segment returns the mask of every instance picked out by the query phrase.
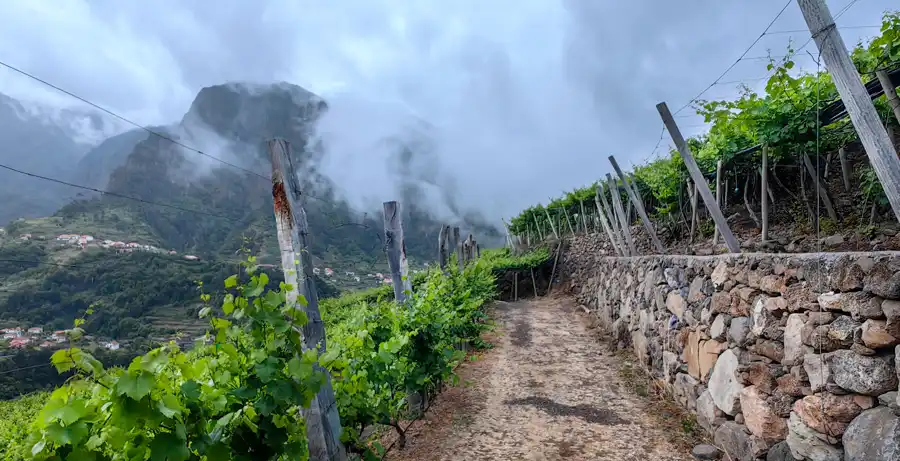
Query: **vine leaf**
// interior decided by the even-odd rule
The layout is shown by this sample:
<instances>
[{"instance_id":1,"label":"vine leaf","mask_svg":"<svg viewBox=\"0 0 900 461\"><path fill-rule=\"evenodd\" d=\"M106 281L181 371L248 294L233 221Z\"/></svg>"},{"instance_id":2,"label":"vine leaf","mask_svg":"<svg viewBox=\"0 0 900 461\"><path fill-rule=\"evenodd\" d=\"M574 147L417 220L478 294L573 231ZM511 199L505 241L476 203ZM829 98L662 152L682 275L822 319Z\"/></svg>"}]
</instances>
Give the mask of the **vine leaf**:
<instances>
[{"instance_id":1,"label":"vine leaf","mask_svg":"<svg viewBox=\"0 0 900 461\"><path fill-rule=\"evenodd\" d=\"M152 374L145 372L136 372L128 371L121 376L116 384L116 391L117 395L125 395L135 400L139 400L145 396L149 395L155 384L155 379Z\"/></svg>"}]
</instances>

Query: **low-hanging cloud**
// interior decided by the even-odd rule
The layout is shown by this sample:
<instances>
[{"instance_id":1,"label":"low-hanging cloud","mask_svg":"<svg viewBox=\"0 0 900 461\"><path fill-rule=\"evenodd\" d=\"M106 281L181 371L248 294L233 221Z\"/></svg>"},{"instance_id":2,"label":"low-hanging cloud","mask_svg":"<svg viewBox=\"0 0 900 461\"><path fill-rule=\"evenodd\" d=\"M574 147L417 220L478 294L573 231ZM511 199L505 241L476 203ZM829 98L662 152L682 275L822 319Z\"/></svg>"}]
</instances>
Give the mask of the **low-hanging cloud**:
<instances>
[{"instance_id":1,"label":"low-hanging cloud","mask_svg":"<svg viewBox=\"0 0 900 461\"><path fill-rule=\"evenodd\" d=\"M288 80L327 99L330 109L316 128L326 150L321 166L352 204L371 209L397 193L396 143L422 142L421 154L399 178L418 180L439 208L451 202L461 210L475 210L493 219L511 216L524 207L597 179L610 170L606 157L614 153L624 167L644 161L658 142L661 125L654 104L665 100L673 110L692 99L739 56L779 11L784 3L696 0L690 2L565 0L427 1L376 0L314 1L310 0L117 2L113 0L18 1L0 0L0 58L144 124L169 124L180 119L201 87L232 81L273 82ZM789 39L802 44L810 37L796 5L789 5L784 14L747 56L781 55ZM37 100L61 106L82 104L12 72L1 71L0 91L21 99ZM883 11L896 6L889 0L872 0L854 5L838 21L840 26L878 26ZM721 80L732 81L766 76L764 61L745 60ZM876 27L842 30L847 44L878 32ZM686 136L703 131L700 118L679 118ZM704 97L726 97L736 93L735 84L713 86ZM798 65L815 70L811 59L800 56ZM830 1L833 13L842 9L846 2Z\"/></svg>"}]
</instances>

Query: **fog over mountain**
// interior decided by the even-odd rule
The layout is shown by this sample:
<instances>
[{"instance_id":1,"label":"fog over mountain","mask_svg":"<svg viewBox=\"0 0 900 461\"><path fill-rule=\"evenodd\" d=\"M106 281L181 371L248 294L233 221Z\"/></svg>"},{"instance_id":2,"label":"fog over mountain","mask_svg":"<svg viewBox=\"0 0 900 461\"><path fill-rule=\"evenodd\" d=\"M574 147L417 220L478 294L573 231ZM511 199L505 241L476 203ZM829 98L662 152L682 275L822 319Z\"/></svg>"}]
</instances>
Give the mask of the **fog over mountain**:
<instances>
[{"instance_id":1,"label":"fog over mountain","mask_svg":"<svg viewBox=\"0 0 900 461\"><path fill-rule=\"evenodd\" d=\"M414 184L436 213L476 212L496 222L564 190L592 182L610 170L605 157L613 152L626 167L651 157L662 129L654 105L666 100L673 109L685 105L740 56L784 5L765 2L726 3L709 0L675 3L646 0L607 3L588 0L499 0L494 2L458 1L351 0L324 4L306 0L117 2L110 0L5 2L0 20L0 60L19 67L145 125L173 125L185 113L201 88L232 82L293 83L326 100L329 110L317 124L315 134L325 151L317 167L340 187L339 193L356 206L376 211L381 201L395 198L403 184ZM789 42L804 44L810 36L796 5L791 5L747 56L781 55ZM17 99L57 107L85 107L82 103L12 71L0 69L0 91ZM837 20L848 45L873 34L883 11L896 5L889 0L872 0L855 4ZM742 60L721 82L741 81L758 88L766 72L763 60ZM724 97L735 94L737 84L714 85L703 97ZM686 136L703 132L702 119L679 118ZM414 146L415 155L398 171L397 145ZM804 50L798 56L798 68L816 68ZM828 2L835 13L849 2Z\"/></svg>"}]
</instances>

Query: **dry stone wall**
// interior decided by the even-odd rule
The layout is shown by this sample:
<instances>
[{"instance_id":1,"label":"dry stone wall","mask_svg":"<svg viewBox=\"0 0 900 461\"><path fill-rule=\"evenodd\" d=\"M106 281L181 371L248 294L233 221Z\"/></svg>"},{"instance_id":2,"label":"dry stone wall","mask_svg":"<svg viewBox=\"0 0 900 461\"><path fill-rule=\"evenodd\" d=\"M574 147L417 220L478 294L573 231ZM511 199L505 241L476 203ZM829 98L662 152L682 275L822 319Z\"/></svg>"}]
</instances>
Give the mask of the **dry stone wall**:
<instances>
[{"instance_id":1,"label":"dry stone wall","mask_svg":"<svg viewBox=\"0 0 900 461\"><path fill-rule=\"evenodd\" d=\"M694 412L700 425L736 460L900 461L900 429L897 356L900 346L900 253L762 254L706 256L657 256L621 258L603 256L589 241L577 239L570 244L562 264L565 281L619 348L630 348L647 371L663 382L682 405Z\"/></svg>"}]
</instances>

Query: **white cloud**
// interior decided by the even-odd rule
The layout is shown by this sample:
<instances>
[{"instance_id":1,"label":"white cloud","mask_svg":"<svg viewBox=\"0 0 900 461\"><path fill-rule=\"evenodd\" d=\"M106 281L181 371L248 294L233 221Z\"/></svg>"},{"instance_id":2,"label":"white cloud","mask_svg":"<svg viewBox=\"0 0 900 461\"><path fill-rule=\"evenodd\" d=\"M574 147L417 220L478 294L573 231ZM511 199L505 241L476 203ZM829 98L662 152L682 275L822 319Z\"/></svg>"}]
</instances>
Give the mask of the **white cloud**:
<instances>
[{"instance_id":1,"label":"white cloud","mask_svg":"<svg viewBox=\"0 0 900 461\"><path fill-rule=\"evenodd\" d=\"M623 166L644 161L656 144L661 126L654 105L664 99L673 109L685 103L720 73L751 43L784 4L695 0L690 2L565 0L462 0L226 1L0 0L0 59L148 125L179 120L199 88L228 81L274 82L283 80L299 84L331 101L335 111L324 127L333 139L334 175L358 202L377 201L394 187L385 171L386 152L372 154L380 139L402 133L410 121L405 110L435 125L441 173L458 186L454 191L459 202L494 216L508 216L531 204L593 181L610 169L605 157L614 152ZM69 106L80 103L0 68L0 91L15 97ZM878 25L882 11L897 6L888 0L872 0L854 5L839 21L840 25ZM809 35L803 32L765 36L750 55L779 54L790 37L803 44ZM737 80L765 75L764 62L746 61L738 65L724 80ZM805 30L805 22L794 4L771 30ZM843 31L848 45L877 30L853 29ZM734 94L733 86L715 86L708 94L715 96ZM835 13L847 2L831 1ZM684 125L698 125L698 119L684 118ZM357 187L368 180L372 187Z\"/></svg>"}]
</instances>

